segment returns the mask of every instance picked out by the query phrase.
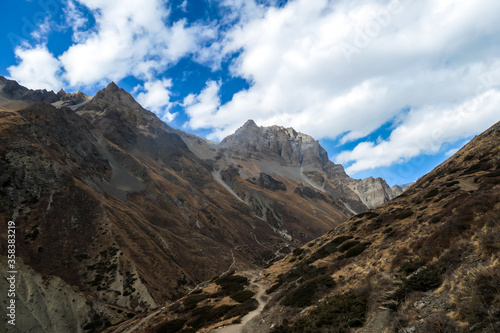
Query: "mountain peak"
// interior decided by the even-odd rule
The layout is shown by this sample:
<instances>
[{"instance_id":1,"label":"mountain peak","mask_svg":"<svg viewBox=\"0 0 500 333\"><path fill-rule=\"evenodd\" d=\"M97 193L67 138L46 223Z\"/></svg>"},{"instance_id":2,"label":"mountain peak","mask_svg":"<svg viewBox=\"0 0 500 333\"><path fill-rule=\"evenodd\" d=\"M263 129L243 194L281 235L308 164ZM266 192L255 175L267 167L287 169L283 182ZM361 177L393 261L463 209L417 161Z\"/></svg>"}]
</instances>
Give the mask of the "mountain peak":
<instances>
[{"instance_id":1,"label":"mountain peak","mask_svg":"<svg viewBox=\"0 0 500 333\"><path fill-rule=\"evenodd\" d=\"M314 165L323 170L329 162L327 153L324 149L318 142L308 135L300 133L291 128L279 126L259 127L254 121L250 119L233 134L222 140L219 146L232 150L236 153L247 155L248 158L253 157L263 160L269 159L278 161L284 165L296 166L305 165Z\"/></svg>"},{"instance_id":2,"label":"mountain peak","mask_svg":"<svg viewBox=\"0 0 500 333\"><path fill-rule=\"evenodd\" d=\"M118 102L122 104L125 102L125 104L136 104L133 108L142 109L142 107L135 101L131 95L124 90L119 87L113 80L103 89L98 91L95 95L93 99L94 101L101 100L107 100L110 102L114 103Z\"/></svg>"},{"instance_id":3,"label":"mountain peak","mask_svg":"<svg viewBox=\"0 0 500 333\"><path fill-rule=\"evenodd\" d=\"M106 91L115 92L120 90L120 88L118 87L114 81L111 81L105 89Z\"/></svg>"},{"instance_id":4,"label":"mountain peak","mask_svg":"<svg viewBox=\"0 0 500 333\"><path fill-rule=\"evenodd\" d=\"M254 121L255 120L250 119L248 120L247 120L243 126L243 128L252 127L258 127Z\"/></svg>"}]
</instances>

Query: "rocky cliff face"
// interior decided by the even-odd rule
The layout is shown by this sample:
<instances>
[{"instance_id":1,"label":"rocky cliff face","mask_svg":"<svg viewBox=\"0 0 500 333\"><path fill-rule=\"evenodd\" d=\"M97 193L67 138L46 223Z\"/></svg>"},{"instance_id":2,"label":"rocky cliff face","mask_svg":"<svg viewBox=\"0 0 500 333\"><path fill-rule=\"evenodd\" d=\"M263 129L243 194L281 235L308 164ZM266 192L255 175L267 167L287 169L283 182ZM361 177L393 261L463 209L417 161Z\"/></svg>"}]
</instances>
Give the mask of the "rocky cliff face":
<instances>
[{"instance_id":1,"label":"rocky cliff face","mask_svg":"<svg viewBox=\"0 0 500 333\"><path fill-rule=\"evenodd\" d=\"M239 129L234 134L229 136L222 141L219 146L221 148L226 148L230 154L249 159L254 159L270 161L275 161L283 165L295 167L306 166L322 168L328 161L328 156L326 151L320 145L318 141L314 140L311 136L297 132L292 128L285 128L280 126L262 127L258 127L253 120L249 120Z\"/></svg>"},{"instance_id":2,"label":"rocky cliff face","mask_svg":"<svg viewBox=\"0 0 500 333\"><path fill-rule=\"evenodd\" d=\"M370 208L374 208L402 193L402 189L389 187L383 179L379 178L375 179L371 177L361 180L352 179L346 174L342 166L336 164L329 160L327 151L315 140L311 136L297 132L292 128L285 128L280 126L262 127L257 126L254 121L249 120L233 134L224 139L218 146L219 158L240 166L240 175L244 178L257 178L257 171L263 171L269 174L294 180L316 189L329 195L338 200L347 211L353 213L358 213Z\"/></svg>"},{"instance_id":3,"label":"rocky cliff face","mask_svg":"<svg viewBox=\"0 0 500 333\"><path fill-rule=\"evenodd\" d=\"M371 209L375 208L392 199L404 192L405 188L397 185L391 188L387 184L382 178L377 178L370 177L360 180L353 180L349 185L352 190L359 196L361 200L367 207Z\"/></svg>"}]
</instances>

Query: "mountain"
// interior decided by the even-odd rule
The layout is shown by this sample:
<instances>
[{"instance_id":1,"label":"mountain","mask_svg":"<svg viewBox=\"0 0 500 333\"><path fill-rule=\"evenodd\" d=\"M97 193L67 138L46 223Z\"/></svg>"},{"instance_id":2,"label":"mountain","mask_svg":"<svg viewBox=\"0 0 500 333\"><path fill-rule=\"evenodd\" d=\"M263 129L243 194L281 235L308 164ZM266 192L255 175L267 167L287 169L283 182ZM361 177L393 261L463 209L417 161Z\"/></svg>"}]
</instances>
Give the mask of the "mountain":
<instances>
[{"instance_id":1,"label":"mountain","mask_svg":"<svg viewBox=\"0 0 500 333\"><path fill-rule=\"evenodd\" d=\"M356 212L366 210L367 206L352 187L360 181L350 179L340 166L329 161L323 148L310 137L282 127L260 128L250 122L219 145L172 128L137 103L130 94L112 83L91 98L80 92L69 94L62 90L58 93L28 89L1 77L0 108L0 214L5 221L15 220L19 278L23 287L18 292L18 313L27 320L18 322L17 331L95 332L181 297L200 283L231 269L248 269L266 266L307 242L323 234ZM6 266L7 238L5 232L0 239L1 265ZM250 132L256 148L250 152L241 148ZM282 150L278 157L275 150L264 147L268 143ZM381 201L387 200L392 195L384 192Z\"/></svg>"},{"instance_id":2,"label":"mountain","mask_svg":"<svg viewBox=\"0 0 500 333\"><path fill-rule=\"evenodd\" d=\"M292 128L285 128L280 126L258 127L253 120L249 120L232 135L225 138L219 145L219 154L224 162L231 161L242 169L240 175L244 178L250 178L255 177L262 172L296 181L332 197L337 200L351 213L358 213L377 206L389 200L402 193L403 189L397 188L392 189L380 178L375 179L371 177L363 180L356 180L349 177L345 172L342 166L335 164L329 160L327 151L315 140L311 136L297 132Z\"/></svg>"},{"instance_id":3,"label":"mountain","mask_svg":"<svg viewBox=\"0 0 500 333\"><path fill-rule=\"evenodd\" d=\"M20 85L15 80L10 80L0 75L0 108L5 109L13 109L25 106L35 102L46 102L51 103L59 100L60 96L52 91L42 90L32 90Z\"/></svg>"},{"instance_id":4,"label":"mountain","mask_svg":"<svg viewBox=\"0 0 500 333\"><path fill-rule=\"evenodd\" d=\"M109 328L106 332L273 332L436 332L500 332L500 126L499 122L473 140L449 159L413 184L401 195L375 209L353 216L324 235L295 250L268 268L263 270L229 272L199 286L189 295L156 311Z\"/></svg>"}]
</instances>

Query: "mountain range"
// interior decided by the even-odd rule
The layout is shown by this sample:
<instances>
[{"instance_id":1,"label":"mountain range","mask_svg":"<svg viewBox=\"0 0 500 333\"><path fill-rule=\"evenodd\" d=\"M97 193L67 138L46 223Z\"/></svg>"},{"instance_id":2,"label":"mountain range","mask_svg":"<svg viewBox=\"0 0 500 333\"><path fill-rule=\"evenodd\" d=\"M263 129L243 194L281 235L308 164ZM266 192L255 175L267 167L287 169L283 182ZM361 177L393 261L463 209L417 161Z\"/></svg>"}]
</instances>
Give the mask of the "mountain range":
<instances>
[{"instance_id":1,"label":"mountain range","mask_svg":"<svg viewBox=\"0 0 500 333\"><path fill-rule=\"evenodd\" d=\"M172 128L136 102L133 97L114 83L90 97L80 92L70 94L62 91L31 90L0 76L0 202L2 220L16 222L18 269L23 287L19 289L18 311L24 319L18 331L74 332L97 331L181 297L200 283L232 269L243 270L266 266L328 231L353 215L378 206L403 192L401 187L390 188L381 178L352 179L344 171L343 167L330 161L326 151L310 136L280 126L260 127L250 120L234 133L218 143ZM7 237L2 233L2 265L5 265Z\"/></svg>"},{"instance_id":2,"label":"mountain range","mask_svg":"<svg viewBox=\"0 0 500 333\"><path fill-rule=\"evenodd\" d=\"M288 333L317 332L401 333L486 332L500 332L500 121L465 146L453 156L416 182L402 194L374 209L355 215L323 235L288 254L282 259L263 269L230 271L202 284L181 299L107 329L105 333L130 332L255 332Z\"/></svg>"},{"instance_id":3,"label":"mountain range","mask_svg":"<svg viewBox=\"0 0 500 333\"><path fill-rule=\"evenodd\" d=\"M81 92L31 90L0 76L0 216L16 224L17 315L19 319L14 332L290 332L496 332L500 330L500 203L500 123L496 124L408 188L399 186L390 187L381 178L351 179L341 165L331 162L325 149L313 137L282 126L260 127L252 119L218 143L172 128L134 100L132 96L113 82L90 98ZM7 273L7 233L0 234L0 267ZM0 314L5 322L7 299L3 299ZM7 279L0 282L7 289Z\"/></svg>"}]
</instances>

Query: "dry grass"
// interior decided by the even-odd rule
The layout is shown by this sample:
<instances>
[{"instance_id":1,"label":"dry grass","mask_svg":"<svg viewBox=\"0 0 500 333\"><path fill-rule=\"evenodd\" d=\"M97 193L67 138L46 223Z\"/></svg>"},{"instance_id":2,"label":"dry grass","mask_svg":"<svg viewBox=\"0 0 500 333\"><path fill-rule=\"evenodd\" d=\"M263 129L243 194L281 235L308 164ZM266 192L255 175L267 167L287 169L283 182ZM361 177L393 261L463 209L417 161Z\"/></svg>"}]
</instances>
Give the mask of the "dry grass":
<instances>
[{"instance_id":1,"label":"dry grass","mask_svg":"<svg viewBox=\"0 0 500 333\"><path fill-rule=\"evenodd\" d=\"M486 331L495 323L500 321L500 261L497 259L486 266L482 266L457 273L454 278L459 282L453 287L451 300L456 310L456 319L466 323L470 326L474 325L478 325Z\"/></svg>"}]
</instances>

